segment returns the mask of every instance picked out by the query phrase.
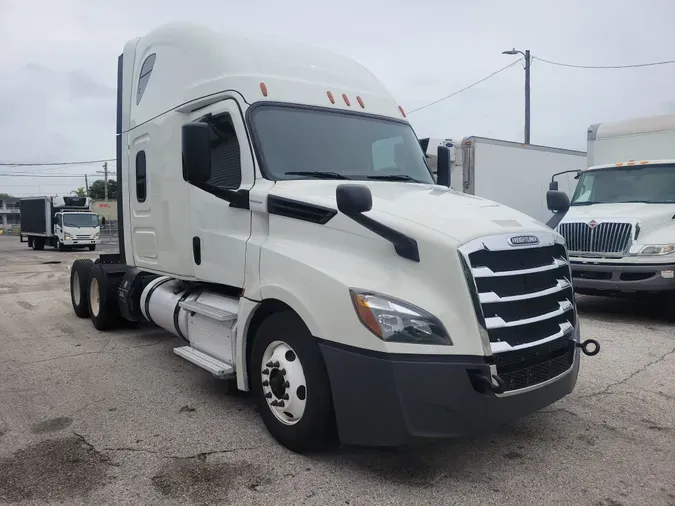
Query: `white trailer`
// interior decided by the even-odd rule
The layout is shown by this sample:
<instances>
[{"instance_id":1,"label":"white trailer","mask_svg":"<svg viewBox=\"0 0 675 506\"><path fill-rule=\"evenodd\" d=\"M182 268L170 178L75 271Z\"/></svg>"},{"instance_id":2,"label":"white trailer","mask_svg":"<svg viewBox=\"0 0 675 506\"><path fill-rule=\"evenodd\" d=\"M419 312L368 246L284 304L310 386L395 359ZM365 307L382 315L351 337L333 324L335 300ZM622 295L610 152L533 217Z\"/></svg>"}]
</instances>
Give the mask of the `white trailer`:
<instances>
[{"instance_id":1,"label":"white trailer","mask_svg":"<svg viewBox=\"0 0 675 506\"><path fill-rule=\"evenodd\" d=\"M422 138L421 143L426 152L431 167L435 172L436 162L436 150L439 145L448 146L451 151L451 170L450 185L454 190L494 201L522 212L542 222L546 222L550 216L546 201L546 192L553 175L570 170L581 169L586 166L586 152L500 140L474 136L444 139ZM558 176L559 189L571 196L574 191L577 182L573 174Z\"/></svg>"},{"instance_id":2,"label":"white trailer","mask_svg":"<svg viewBox=\"0 0 675 506\"><path fill-rule=\"evenodd\" d=\"M369 71L351 59L315 48L276 39L217 34L207 28L171 23L127 43L118 63L117 156L119 254L73 262L70 293L77 316L89 317L99 331L145 319L183 340L174 353L221 378L233 378L239 389L252 392L266 427L277 440L295 452L321 448L336 442L372 445L396 445L486 430L549 405L572 391L577 379L581 352L596 354L597 342L581 342L566 251L560 235L520 212L435 185L414 131L386 88ZM550 196L552 210L563 213L570 202L554 191Z\"/></svg>"},{"instance_id":3,"label":"white trailer","mask_svg":"<svg viewBox=\"0 0 675 506\"><path fill-rule=\"evenodd\" d=\"M578 186L572 197L572 207L557 228L566 239L571 258L575 289L580 293L596 295L625 296L644 296L655 295L658 302L665 302L665 310L673 316L675 304L675 115L665 115L592 125L588 130L588 168L581 171Z\"/></svg>"}]
</instances>

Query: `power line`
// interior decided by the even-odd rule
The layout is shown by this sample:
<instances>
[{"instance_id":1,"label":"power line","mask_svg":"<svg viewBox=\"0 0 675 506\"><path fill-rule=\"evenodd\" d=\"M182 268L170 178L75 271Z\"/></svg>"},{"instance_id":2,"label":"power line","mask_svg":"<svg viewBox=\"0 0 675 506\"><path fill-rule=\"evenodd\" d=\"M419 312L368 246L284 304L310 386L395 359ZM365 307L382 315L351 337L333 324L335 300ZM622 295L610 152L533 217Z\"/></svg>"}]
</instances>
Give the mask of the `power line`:
<instances>
[{"instance_id":1,"label":"power line","mask_svg":"<svg viewBox=\"0 0 675 506\"><path fill-rule=\"evenodd\" d=\"M638 68L662 65L675 63L675 60L670 60L646 63L625 65L603 66L582 65L570 64L552 61L541 58L535 55L533 58L534 59L553 65L572 68L591 69L617 69L634 68Z\"/></svg>"},{"instance_id":2,"label":"power line","mask_svg":"<svg viewBox=\"0 0 675 506\"><path fill-rule=\"evenodd\" d=\"M450 98L475 86L506 70L520 62L523 59L517 59L506 66L473 83L446 96L410 111L406 114L411 114L413 113L431 106Z\"/></svg>"},{"instance_id":3,"label":"power line","mask_svg":"<svg viewBox=\"0 0 675 506\"><path fill-rule=\"evenodd\" d=\"M40 174L22 174L4 173L0 173L0 178L7 177L17 177L40 178L82 178L86 176L93 177L100 177L95 174Z\"/></svg>"},{"instance_id":4,"label":"power line","mask_svg":"<svg viewBox=\"0 0 675 506\"><path fill-rule=\"evenodd\" d=\"M76 161L56 162L38 163L34 162L28 163L24 163L4 162L0 163L0 166L19 167L30 167L53 166L82 165L93 164L108 162L112 162L117 159L101 159L99 160Z\"/></svg>"}]
</instances>

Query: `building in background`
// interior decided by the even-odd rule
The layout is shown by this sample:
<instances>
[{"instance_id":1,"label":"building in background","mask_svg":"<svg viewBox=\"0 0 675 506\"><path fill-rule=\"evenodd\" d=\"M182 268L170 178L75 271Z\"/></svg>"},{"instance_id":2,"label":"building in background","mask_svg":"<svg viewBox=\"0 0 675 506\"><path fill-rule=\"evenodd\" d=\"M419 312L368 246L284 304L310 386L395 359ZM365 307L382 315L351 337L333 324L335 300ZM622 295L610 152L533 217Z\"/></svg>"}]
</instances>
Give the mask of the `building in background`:
<instances>
[{"instance_id":1,"label":"building in background","mask_svg":"<svg viewBox=\"0 0 675 506\"><path fill-rule=\"evenodd\" d=\"M91 211L105 218L106 222L113 222L117 221L117 200L110 200L106 201L102 200L91 200Z\"/></svg>"},{"instance_id":2,"label":"building in background","mask_svg":"<svg viewBox=\"0 0 675 506\"><path fill-rule=\"evenodd\" d=\"M0 227L4 230L14 228L18 228L20 223L20 207L19 198L11 197L0 197Z\"/></svg>"}]
</instances>

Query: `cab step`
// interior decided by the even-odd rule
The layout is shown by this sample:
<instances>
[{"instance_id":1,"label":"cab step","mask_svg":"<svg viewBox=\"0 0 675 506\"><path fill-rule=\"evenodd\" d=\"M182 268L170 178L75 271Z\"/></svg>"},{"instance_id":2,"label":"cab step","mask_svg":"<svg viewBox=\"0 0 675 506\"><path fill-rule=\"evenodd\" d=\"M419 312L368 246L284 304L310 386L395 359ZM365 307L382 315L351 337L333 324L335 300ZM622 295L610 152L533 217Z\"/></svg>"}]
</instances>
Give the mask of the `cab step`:
<instances>
[{"instance_id":1,"label":"cab step","mask_svg":"<svg viewBox=\"0 0 675 506\"><path fill-rule=\"evenodd\" d=\"M180 307L189 312L196 313L220 322L232 321L237 319L237 314L225 309L220 308L198 301L183 301L178 303Z\"/></svg>"},{"instance_id":2,"label":"cab step","mask_svg":"<svg viewBox=\"0 0 675 506\"><path fill-rule=\"evenodd\" d=\"M174 353L179 356L200 367L210 372L216 377L220 379L225 379L234 376L235 372L234 366L210 356L189 346L184 346L182 347L174 348Z\"/></svg>"}]
</instances>

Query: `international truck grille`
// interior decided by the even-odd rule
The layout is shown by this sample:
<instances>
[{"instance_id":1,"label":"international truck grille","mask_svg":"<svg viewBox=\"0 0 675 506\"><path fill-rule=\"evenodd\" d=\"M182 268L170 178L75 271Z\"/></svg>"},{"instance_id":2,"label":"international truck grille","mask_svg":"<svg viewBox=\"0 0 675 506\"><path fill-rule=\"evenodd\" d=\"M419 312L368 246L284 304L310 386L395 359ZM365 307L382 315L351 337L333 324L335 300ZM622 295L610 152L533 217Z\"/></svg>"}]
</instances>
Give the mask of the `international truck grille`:
<instances>
[{"instance_id":1,"label":"international truck grille","mask_svg":"<svg viewBox=\"0 0 675 506\"><path fill-rule=\"evenodd\" d=\"M560 224L558 228L559 232L565 239L569 251L575 253L612 254L621 254L629 247L631 240L633 227L630 223L614 222L609 222L597 223L593 221L588 223L582 222L566 223Z\"/></svg>"},{"instance_id":2,"label":"international truck grille","mask_svg":"<svg viewBox=\"0 0 675 506\"><path fill-rule=\"evenodd\" d=\"M522 239L530 242L525 246L521 245L518 234L493 236L477 239L459 249L465 273L485 342L490 344L499 376L505 381L507 390L517 390L544 382L569 370L574 361L574 330L577 324L577 315L567 250L555 233L542 232Z\"/></svg>"},{"instance_id":3,"label":"international truck grille","mask_svg":"<svg viewBox=\"0 0 675 506\"><path fill-rule=\"evenodd\" d=\"M521 350L496 354L494 357L498 375L504 382L507 391L522 389L542 383L561 375L572 367L574 362L575 346L574 342L568 337L563 337L551 342Z\"/></svg>"}]
</instances>

